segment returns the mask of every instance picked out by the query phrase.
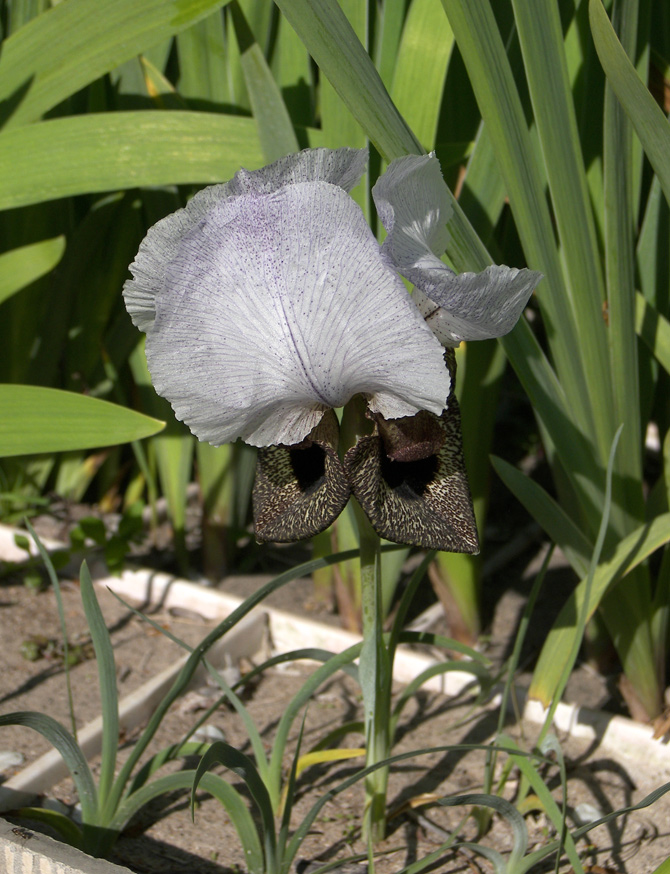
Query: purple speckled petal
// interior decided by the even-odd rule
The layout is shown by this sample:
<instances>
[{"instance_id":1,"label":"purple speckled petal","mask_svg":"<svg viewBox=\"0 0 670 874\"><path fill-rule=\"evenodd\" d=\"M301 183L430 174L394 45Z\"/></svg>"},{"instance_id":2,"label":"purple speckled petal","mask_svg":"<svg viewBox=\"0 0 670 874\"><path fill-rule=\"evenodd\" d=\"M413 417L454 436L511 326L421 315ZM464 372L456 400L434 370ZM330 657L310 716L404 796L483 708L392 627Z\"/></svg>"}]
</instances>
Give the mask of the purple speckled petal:
<instances>
[{"instance_id":1,"label":"purple speckled petal","mask_svg":"<svg viewBox=\"0 0 670 874\"><path fill-rule=\"evenodd\" d=\"M154 385L199 438L218 445L240 437L255 446L299 443L321 419L326 408L343 406L357 392L367 395L371 408L388 419L411 415L423 408L440 415L445 406L451 383L441 348L396 274L388 266L358 207L342 188L325 182L292 183L268 195L243 194L217 201L177 243L154 296L155 320L147 327L147 357Z\"/></svg>"},{"instance_id":2,"label":"purple speckled petal","mask_svg":"<svg viewBox=\"0 0 670 874\"><path fill-rule=\"evenodd\" d=\"M131 267L133 278L124 285L124 297L126 306L135 326L145 332L152 326L155 316L155 297L164 285L167 266L176 254L182 238L222 201L245 194L270 194L289 184L314 181L330 182L348 192L357 185L365 170L368 156L367 149L342 148L334 150L321 148L305 150L297 154L286 156L263 168L253 171L241 170L227 183L208 187L197 193L184 208L160 221L150 229Z\"/></svg>"},{"instance_id":3,"label":"purple speckled petal","mask_svg":"<svg viewBox=\"0 0 670 874\"><path fill-rule=\"evenodd\" d=\"M391 163L387 171L374 186L373 193L378 212L388 234L383 246L383 252L395 266L415 287L415 302L440 341L445 346L456 346L463 340L478 340L505 335L514 327L534 289L543 275L537 272L501 266L490 266L480 273L457 274L440 260L448 241L447 223L452 211L438 162L434 155L404 157Z\"/></svg>"}]
</instances>

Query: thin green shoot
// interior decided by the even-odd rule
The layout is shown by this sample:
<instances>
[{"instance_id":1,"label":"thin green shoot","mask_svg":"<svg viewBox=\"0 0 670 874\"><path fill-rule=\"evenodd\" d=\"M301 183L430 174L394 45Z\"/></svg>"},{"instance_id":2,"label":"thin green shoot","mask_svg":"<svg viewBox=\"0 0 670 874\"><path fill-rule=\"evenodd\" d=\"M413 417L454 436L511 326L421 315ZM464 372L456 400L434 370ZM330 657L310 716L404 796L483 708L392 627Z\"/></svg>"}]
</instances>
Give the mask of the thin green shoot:
<instances>
[{"instance_id":1,"label":"thin green shoot","mask_svg":"<svg viewBox=\"0 0 670 874\"><path fill-rule=\"evenodd\" d=\"M41 542L27 516L24 521L36 545L46 569L55 594L63 643L63 664L65 675L69 714L73 738L77 740L77 730L70 671L69 642L66 624L60 583L49 554Z\"/></svg>"}]
</instances>

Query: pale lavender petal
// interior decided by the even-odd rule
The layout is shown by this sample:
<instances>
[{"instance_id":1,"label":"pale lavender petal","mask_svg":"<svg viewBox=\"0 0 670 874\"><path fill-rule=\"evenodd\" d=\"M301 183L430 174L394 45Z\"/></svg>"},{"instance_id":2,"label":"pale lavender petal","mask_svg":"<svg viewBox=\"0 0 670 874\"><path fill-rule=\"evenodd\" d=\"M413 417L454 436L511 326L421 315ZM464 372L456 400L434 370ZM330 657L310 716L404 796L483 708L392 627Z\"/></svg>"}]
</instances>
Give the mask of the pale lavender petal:
<instances>
[{"instance_id":1,"label":"pale lavender petal","mask_svg":"<svg viewBox=\"0 0 670 874\"><path fill-rule=\"evenodd\" d=\"M356 392L366 394L372 408L388 418L410 415L423 408L439 414L445 407L451 381L439 345L396 274L389 268L359 208L341 188L321 181L287 185L269 196L243 195L220 201L183 238L165 272L165 280L155 297L155 320L147 333L147 357L156 390L170 400L176 413L199 438L218 445L240 437L254 445L297 444L314 428L327 408L343 406Z\"/></svg>"},{"instance_id":2,"label":"pale lavender petal","mask_svg":"<svg viewBox=\"0 0 670 874\"><path fill-rule=\"evenodd\" d=\"M541 279L543 274L533 271L494 265L490 266L480 273L464 273L456 275L439 261L439 265L426 271L420 281L416 282L413 297L422 314L440 342L446 346L457 346L461 341L478 340L502 336L512 330L520 317L533 291Z\"/></svg>"},{"instance_id":3,"label":"pale lavender petal","mask_svg":"<svg viewBox=\"0 0 670 874\"><path fill-rule=\"evenodd\" d=\"M457 274L440 260L448 240L447 223L452 210L437 159L433 155L405 157L391 163L387 171L374 186L373 193L378 212L388 234L383 246L384 252L400 273L415 285L414 300L443 345L457 345L463 340L478 340L505 335L514 327L534 289L543 275L537 272L501 266L490 266L480 273Z\"/></svg>"},{"instance_id":4,"label":"pale lavender petal","mask_svg":"<svg viewBox=\"0 0 670 874\"><path fill-rule=\"evenodd\" d=\"M146 332L153 323L155 316L155 296L164 285L167 265L177 253L181 239L220 202L244 194L270 194L289 184L314 181L328 182L348 191L355 187L365 171L368 155L367 149L340 148L335 150L322 148L307 150L281 158L268 166L254 171L241 170L227 183L208 187L197 193L184 208L165 218L152 227L141 245L137 256L130 268L134 278L124 285L124 298L127 309L135 326Z\"/></svg>"},{"instance_id":5,"label":"pale lavender petal","mask_svg":"<svg viewBox=\"0 0 670 874\"><path fill-rule=\"evenodd\" d=\"M226 185L227 195L254 194L269 194L287 185L303 182L327 182L337 186L348 192L358 184L366 168L368 157L368 149L344 148L332 150L324 148L308 149L281 158L267 166L255 171L240 170Z\"/></svg>"},{"instance_id":6,"label":"pale lavender petal","mask_svg":"<svg viewBox=\"0 0 670 874\"><path fill-rule=\"evenodd\" d=\"M452 212L447 189L442 176L439 162L433 154L420 156L410 155L393 161L383 175L379 178L372 191L378 214L387 232L384 249L398 270L405 275L405 269L420 268L423 263L432 264L435 256L441 256L445 251L449 237L446 226Z\"/></svg>"}]
</instances>

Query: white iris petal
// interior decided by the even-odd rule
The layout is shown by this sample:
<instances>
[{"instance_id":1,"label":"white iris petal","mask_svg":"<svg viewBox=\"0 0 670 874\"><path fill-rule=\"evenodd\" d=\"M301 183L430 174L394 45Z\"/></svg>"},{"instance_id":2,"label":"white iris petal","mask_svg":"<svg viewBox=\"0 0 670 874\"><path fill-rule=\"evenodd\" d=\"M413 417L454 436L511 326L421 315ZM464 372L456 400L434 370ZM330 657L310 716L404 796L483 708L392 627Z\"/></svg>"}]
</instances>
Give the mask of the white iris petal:
<instances>
[{"instance_id":1,"label":"white iris petal","mask_svg":"<svg viewBox=\"0 0 670 874\"><path fill-rule=\"evenodd\" d=\"M276 188L272 194L242 194L212 201L187 230L179 219L179 236L169 225L158 234L163 255L172 253L153 292L154 321L147 327L147 357L156 389L170 400L176 413L199 438L218 445L240 437L255 446L298 443L314 428L327 408L342 406L357 392L367 395L372 409L388 418L413 415L422 408L439 414L445 407L451 381L439 346L395 272L390 269L366 223L361 210L341 187L325 182L299 182ZM134 267L136 285L156 259L149 238ZM125 299L137 300L137 289L129 282Z\"/></svg>"},{"instance_id":2,"label":"white iris petal","mask_svg":"<svg viewBox=\"0 0 670 874\"><path fill-rule=\"evenodd\" d=\"M448 241L447 222L453 213L437 159L432 155L405 157L392 162L387 171L377 182L372 191L377 209L388 235L383 245L383 251L395 266L415 287L415 301L440 341L447 346L457 345L463 340L478 340L505 335L514 327L534 289L543 276L538 272L501 266L490 266L480 273L457 274L440 260Z\"/></svg>"},{"instance_id":3,"label":"white iris petal","mask_svg":"<svg viewBox=\"0 0 670 874\"><path fill-rule=\"evenodd\" d=\"M152 326L155 315L155 299L165 280L165 272L168 264L176 254L182 239L187 232L198 224L218 203L243 194L269 194L290 183L316 181L330 182L348 192L357 185L365 170L367 159L367 149L340 148L336 150L322 149L305 150L282 158L268 166L254 171L241 170L227 183L208 187L197 193L185 208L165 218L152 227L142 243L137 257L131 267L134 279L124 287L124 297L126 306L135 326L145 332Z\"/></svg>"}]
</instances>

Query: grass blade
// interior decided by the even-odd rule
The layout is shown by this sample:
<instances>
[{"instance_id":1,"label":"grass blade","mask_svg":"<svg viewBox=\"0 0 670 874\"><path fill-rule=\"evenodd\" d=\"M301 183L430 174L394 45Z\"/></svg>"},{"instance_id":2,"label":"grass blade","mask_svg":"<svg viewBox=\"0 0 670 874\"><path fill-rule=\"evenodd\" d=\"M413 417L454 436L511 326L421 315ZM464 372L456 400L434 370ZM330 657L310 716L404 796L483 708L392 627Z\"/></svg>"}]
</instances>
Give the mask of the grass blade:
<instances>
[{"instance_id":1,"label":"grass blade","mask_svg":"<svg viewBox=\"0 0 670 874\"><path fill-rule=\"evenodd\" d=\"M539 799L548 818L558 833L562 834L565 827L565 813L559 808L542 776L536 768L532 760L525 755L514 755L521 751L511 738L503 736L497 740L500 745L507 748L511 759L518 768ZM564 836L565 850L572 865L574 874L583 874L583 869L572 836L567 832ZM518 872L526 870L522 864Z\"/></svg>"},{"instance_id":2,"label":"grass blade","mask_svg":"<svg viewBox=\"0 0 670 874\"><path fill-rule=\"evenodd\" d=\"M192 797L192 812L196 791L203 776L209 768L216 764L220 764L231 770L243 780L256 804L262 821L262 832L265 856L265 871L269 874L277 874L278 870L277 848L273 810L269 794L251 759L224 741L219 741L211 745L200 761L193 780Z\"/></svg>"},{"instance_id":3,"label":"grass blade","mask_svg":"<svg viewBox=\"0 0 670 874\"><path fill-rule=\"evenodd\" d=\"M30 711L18 711L0 716L0 727L4 725L18 725L38 731L60 754L67 766L76 787L82 810L82 817L86 823L96 823L98 808L98 795L89 766L74 738L59 722L49 715Z\"/></svg>"},{"instance_id":4,"label":"grass blade","mask_svg":"<svg viewBox=\"0 0 670 874\"><path fill-rule=\"evenodd\" d=\"M99 796L102 801L101 814L98 824L103 825L112 818L114 811L107 808L110 788L114 778L119 737L118 696L116 684L116 668L114 654L110 636L96 596L86 562L82 562L80 574L80 586L82 600L97 660L101 701L102 731L101 762L98 788Z\"/></svg>"},{"instance_id":5,"label":"grass blade","mask_svg":"<svg viewBox=\"0 0 670 874\"><path fill-rule=\"evenodd\" d=\"M25 524L36 545L46 569L56 597L59 620L63 642L63 656L69 712L73 737L77 741L77 733L71 682L69 654L69 643L60 583L50 555L37 535L29 519L25 518Z\"/></svg>"},{"instance_id":6,"label":"grass blade","mask_svg":"<svg viewBox=\"0 0 670 874\"><path fill-rule=\"evenodd\" d=\"M511 827L513 835L513 847L506 865L501 871L516 871L526 851L528 843L528 834L523 817L507 800L498 797L479 793L473 793L460 796L440 799L438 803L442 806L474 805L489 807L495 810ZM488 849L475 844L464 843L460 846L468 846L478 852ZM490 856L484 853L491 861L502 859L501 855Z\"/></svg>"},{"instance_id":7,"label":"grass blade","mask_svg":"<svg viewBox=\"0 0 670 874\"><path fill-rule=\"evenodd\" d=\"M341 553L310 561L292 568L259 588L203 639L193 651L164 699L160 703L124 765L115 785L124 786L157 730L166 712L186 687L198 665L211 646L222 637L256 606L272 592L301 576L307 576L315 569L349 559L357 556L358 550L353 550L348 553ZM343 658L343 663L356 657L349 651Z\"/></svg>"},{"instance_id":8,"label":"grass blade","mask_svg":"<svg viewBox=\"0 0 670 874\"><path fill-rule=\"evenodd\" d=\"M670 513L665 513L628 535L617 547L611 559L600 565L594 573L587 610L587 619L591 617L606 592L627 573L642 562L657 549L670 541ZM579 615L585 600L586 580L582 580L561 610L547 638L537 663L529 692L530 697L539 699L545 706L549 706L559 682L560 675L567 660L567 655L574 632L575 617ZM627 621L631 628L638 627L643 628L648 625L648 617L641 614L633 600L626 608Z\"/></svg>"},{"instance_id":9,"label":"grass blade","mask_svg":"<svg viewBox=\"0 0 670 874\"><path fill-rule=\"evenodd\" d=\"M257 830L252 817L240 793L218 775L206 773L199 778L199 788L209 793L223 805L233 824L244 850L246 864L252 874L265 874L262 851ZM120 832L136 812L152 800L167 793L183 789L192 790L197 771L190 769L159 777L127 797L119 808L114 823L114 828Z\"/></svg>"}]
</instances>

